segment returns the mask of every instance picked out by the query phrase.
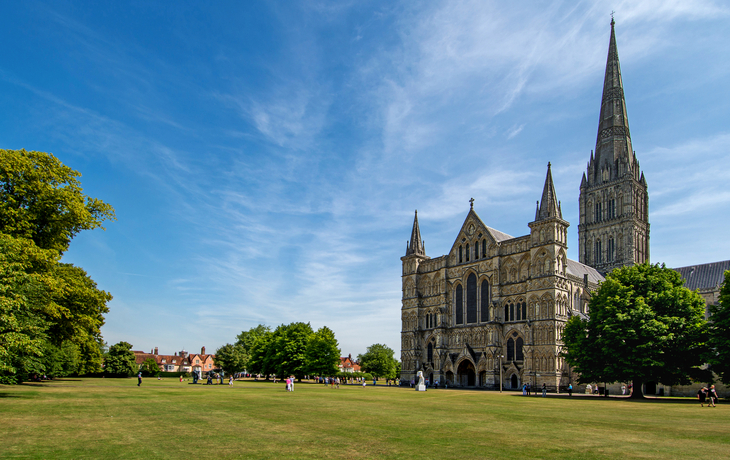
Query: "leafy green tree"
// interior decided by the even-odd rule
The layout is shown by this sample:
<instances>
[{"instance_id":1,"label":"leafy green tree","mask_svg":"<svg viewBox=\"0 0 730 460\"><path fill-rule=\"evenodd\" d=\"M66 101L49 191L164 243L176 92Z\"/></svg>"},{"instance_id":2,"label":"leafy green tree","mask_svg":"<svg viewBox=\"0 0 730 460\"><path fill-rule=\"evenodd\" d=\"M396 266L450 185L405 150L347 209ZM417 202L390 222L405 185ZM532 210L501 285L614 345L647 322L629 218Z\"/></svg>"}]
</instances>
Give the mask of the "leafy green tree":
<instances>
[{"instance_id":1,"label":"leafy green tree","mask_svg":"<svg viewBox=\"0 0 730 460\"><path fill-rule=\"evenodd\" d=\"M100 328L111 296L97 287L81 268L59 263L62 253L67 250L72 238L82 230L100 228L103 220L114 219L114 210L102 201L83 195L78 178L81 174L64 165L50 153L0 150L0 380L6 382L22 380L32 373L70 372L71 362L76 368L75 373L99 372L101 368L102 357ZM63 360L56 364L54 356Z\"/></svg>"},{"instance_id":2,"label":"leafy green tree","mask_svg":"<svg viewBox=\"0 0 730 460\"><path fill-rule=\"evenodd\" d=\"M138 368L135 361L134 353L131 351L132 345L126 342L122 341L110 347L109 351L104 361L104 369L107 374L131 376L137 372Z\"/></svg>"},{"instance_id":3,"label":"leafy green tree","mask_svg":"<svg viewBox=\"0 0 730 460\"><path fill-rule=\"evenodd\" d=\"M53 278L48 275L56 262L57 256L51 251L39 249L31 240L13 238L6 234L0 233L0 383L10 384L24 380L32 373L42 373L43 369L40 360L45 349L46 333L49 326L47 319L53 310L50 294L54 284Z\"/></svg>"},{"instance_id":4,"label":"leafy green tree","mask_svg":"<svg viewBox=\"0 0 730 460\"><path fill-rule=\"evenodd\" d=\"M282 377L286 376L293 375L300 380L306 375L307 369L305 353L307 345L313 333L310 323L295 322L288 325L282 325L277 328L274 333L273 350L274 355L273 360L277 375Z\"/></svg>"},{"instance_id":5,"label":"leafy green tree","mask_svg":"<svg viewBox=\"0 0 730 460\"><path fill-rule=\"evenodd\" d=\"M159 366L154 358L150 358L145 359L145 360L140 367L140 371L142 371L143 375L148 376L157 376L160 372Z\"/></svg>"},{"instance_id":6,"label":"leafy green tree","mask_svg":"<svg viewBox=\"0 0 730 460\"><path fill-rule=\"evenodd\" d=\"M592 297L589 303L590 317L586 320L573 316L564 329L564 354L568 362L581 375L580 382L633 381L633 397L642 398L642 383L656 381L669 385L689 383L690 379L705 379L707 373L700 368L704 364L707 336L707 327L704 317L704 301L698 294L683 287L683 281L677 272L662 266L645 263L613 270Z\"/></svg>"},{"instance_id":7,"label":"leafy green tree","mask_svg":"<svg viewBox=\"0 0 730 460\"><path fill-rule=\"evenodd\" d=\"M719 304L710 306L711 317L709 322L710 332L710 338L709 343L711 352L708 360L713 371L718 374L723 383L730 384L730 271L725 271L724 276L724 282L720 292Z\"/></svg>"},{"instance_id":8,"label":"leafy green tree","mask_svg":"<svg viewBox=\"0 0 730 460\"><path fill-rule=\"evenodd\" d=\"M215 358L216 364L220 366L226 373L231 374L245 371L248 358L242 345L235 344L226 344L216 350Z\"/></svg>"},{"instance_id":9,"label":"leafy green tree","mask_svg":"<svg viewBox=\"0 0 730 460\"><path fill-rule=\"evenodd\" d=\"M271 333L270 327L261 324L247 331L243 331L237 336L237 340L235 344L233 344L240 355L236 358L237 362L236 367L241 369L239 372L250 368L249 362L254 344L259 338Z\"/></svg>"},{"instance_id":10,"label":"leafy green tree","mask_svg":"<svg viewBox=\"0 0 730 460\"><path fill-rule=\"evenodd\" d=\"M367 348L366 354L358 355L358 360L360 364L362 371L369 373L379 378L397 378L397 361L394 357L394 351L383 344L374 344Z\"/></svg>"},{"instance_id":11,"label":"leafy green tree","mask_svg":"<svg viewBox=\"0 0 730 460\"><path fill-rule=\"evenodd\" d=\"M67 250L72 238L82 230L100 228L102 221L115 218L113 207L99 200L84 195L78 179L80 173L64 165L54 155L42 152L19 150L0 150L0 231L15 237L30 239L40 248L54 250L61 253Z\"/></svg>"},{"instance_id":12,"label":"leafy green tree","mask_svg":"<svg viewBox=\"0 0 730 460\"><path fill-rule=\"evenodd\" d=\"M81 354L77 345L70 341L67 341L57 347L50 342L45 342L41 361L43 369L43 373L50 377L62 377L79 374Z\"/></svg>"},{"instance_id":13,"label":"leafy green tree","mask_svg":"<svg viewBox=\"0 0 730 460\"><path fill-rule=\"evenodd\" d=\"M309 375L326 376L330 376L335 375L338 371L338 365L340 358L340 350L334 332L325 325L311 336L306 348L305 353L306 368Z\"/></svg>"},{"instance_id":14,"label":"leafy green tree","mask_svg":"<svg viewBox=\"0 0 730 460\"><path fill-rule=\"evenodd\" d=\"M108 313L107 303L113 298L110 294L97 288L96 284L83 269L69 264L57 264L51 274L57 282L53 294L53 299L56 306L52 317L47 319L50 325L48 332L49 339L55 344L59 346L66 341L76 344L80 353L78 374L100 373L103 357L100 346L101 338L100 328L104 323L104 314Z\"/></svg>"},{"instance_id":15,"label":"leafy green tree","mask_svg":"<svg viewBox=\"0 0 730 460\"><path fill-rule=\"evenodd\" d=\"M268 380L268 375L276 372L274 360L275 354L273 347L274 333L267 330L263 335L258 336L252 344L249 359L248 370L252 373L265 375Z\"/></svg>"}]
</instances>

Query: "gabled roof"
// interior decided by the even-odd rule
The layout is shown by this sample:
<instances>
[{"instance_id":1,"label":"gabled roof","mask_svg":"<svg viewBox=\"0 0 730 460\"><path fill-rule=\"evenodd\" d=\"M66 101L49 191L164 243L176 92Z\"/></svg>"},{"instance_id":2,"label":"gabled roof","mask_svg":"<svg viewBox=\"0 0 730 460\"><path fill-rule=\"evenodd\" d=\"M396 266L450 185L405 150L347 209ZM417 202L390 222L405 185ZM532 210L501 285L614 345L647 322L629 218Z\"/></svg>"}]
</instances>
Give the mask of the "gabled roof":
<instances>
[{"instance_id":1,"label":"gabled roof","mask_svg":"<svg viewBox=\"0 0 730 460\"><path fill-rule=\"evenodd\" d=\"M474 223L476 228L473 233L478 234L482 228L495 242L499 242L510 239L513 239L514 237L487 226L484 223L474 210L473 205L464 221L451 249L459 245L460 239L460 235L465 234L469 235L468 228L470 223Z\"/></svg>"},{"instance_id":2,"label":"gabled roof","mask_svg":"<svg viewBox=\"0 0 730 460\"><path fill-rule=\"evenodd\" d=\"M582 279L584 275L588 275L588 281L596 284L605 280L605 278L594 268L573 260L569 259L567 261L566 272L567 274L575 276Z\"/></svg>"},{"instance_id":3,"label":"gabled roof","mask_svg":"<svg viewBox=\"0 0 730 460\"><path fill-rule=\"evenodd\" d=\"M707 289L714 289L721 285L724 281L724 272L730 269L730 259L725 261L675 268L673 269L679 273L685 281L684 287L694 291L698 289L702 290Z\"/></svg>"}]
</instances>

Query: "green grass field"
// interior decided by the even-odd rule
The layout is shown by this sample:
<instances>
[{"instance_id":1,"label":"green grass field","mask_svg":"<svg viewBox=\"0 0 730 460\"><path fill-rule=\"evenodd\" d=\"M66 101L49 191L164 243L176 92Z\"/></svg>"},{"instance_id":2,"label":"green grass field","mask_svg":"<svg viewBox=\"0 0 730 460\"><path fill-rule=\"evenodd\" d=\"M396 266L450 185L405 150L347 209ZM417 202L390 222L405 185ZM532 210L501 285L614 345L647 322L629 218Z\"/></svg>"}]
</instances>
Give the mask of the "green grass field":
<instances>
[{"instance_id":1,"label":"green grass field","mask_svg":"<svg viewBox=\"0 0 730 460\"><path fill-rule=\"evenodd\" d=\"M668 399L635 402L621 399L579 396L524 397L517 394L476 391L436 390L420 393L405 388L342 386L337 390L314 384L297 384L293 393L286 392L282 383L243 381L228 385L193 385L173 379L147 379L138 389L135 379L72 379L16 386L0 386L0 408L3 423L0 432L0 458L291 458L367 458L452 459L479 458L532 459L540 458L611 459L623 458L660 459L676 458L713 459L730 458L730 405L722 403L715 408L702 408L692 400Z\"/></svg>"}]
</instances>

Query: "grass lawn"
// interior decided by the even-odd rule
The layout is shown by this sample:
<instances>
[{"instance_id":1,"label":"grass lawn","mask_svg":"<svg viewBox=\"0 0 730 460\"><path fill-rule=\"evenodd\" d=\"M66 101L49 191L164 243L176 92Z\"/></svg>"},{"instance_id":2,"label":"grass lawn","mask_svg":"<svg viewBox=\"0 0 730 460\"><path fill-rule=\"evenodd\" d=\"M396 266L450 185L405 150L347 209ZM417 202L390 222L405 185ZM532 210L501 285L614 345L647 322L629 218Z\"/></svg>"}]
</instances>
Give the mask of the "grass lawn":
<instances>
[{"instance_id":1,"label":"grass lawn","mask_svg":"<svg viewBox=\"0 0 730 460\"><path fill-rule=\"evenodd\" d=\"M16 386L0 386L0 458L291 458L389 458L428 459L502 458L509 459L564 458L587 459L648 458L665 459L674 458L713 459L730 458L730 406L723 402L715 408L702 408L693 400L667 399L636 402L614 398L575 396L523 397L515 393L448 390L433 390L423 393L404 388L341 386L339 391L312 384L296 384L294 393L285 392L283 383L243 381L229 385L193 385L173 379L146 379L138 389L135 379L70 379Z\"/></svg>"}]
</instances>

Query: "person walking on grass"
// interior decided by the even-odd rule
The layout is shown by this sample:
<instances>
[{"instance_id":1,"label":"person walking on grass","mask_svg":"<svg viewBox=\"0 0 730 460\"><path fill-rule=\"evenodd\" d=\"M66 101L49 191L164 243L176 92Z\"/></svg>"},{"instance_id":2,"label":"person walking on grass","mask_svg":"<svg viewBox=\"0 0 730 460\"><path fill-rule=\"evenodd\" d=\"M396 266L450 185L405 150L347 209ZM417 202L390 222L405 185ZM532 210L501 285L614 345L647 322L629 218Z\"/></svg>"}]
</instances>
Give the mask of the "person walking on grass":
<instances>
[{"instance_id":1,"label":"person walking on grass","mask_svg":"<svg viewBox=\"0 0 730 460\"><path fill-rule=\"evenodd\" d=\"M138 387L141 386L142 380L142 375L141 371L139 371L137 376L138 378L138 383L137 385Z\"/></svg>"},{"instance_id":2,"label":"person walking on grass","mask_svg":"<svg viewBox=\"0 0 730 460\"><path fill-rule=\"evenodd\" d=\"M699 389L697 395L702 408L703 407L707 397L707 388L703 387ZM709 408L709 403L708 406Z\"/></svg>"},{"instance_id":3,"label":"person walking on grass","mask_svg":"<svg viewBox=\"0 0 730 460\"><path fill-rule=\"evenodd\" d=\"M543 383L542 388L542 397L546 397L547 391L546 385L547 384Z\"/></svg>"},{"instance_id":4,"label":"person walking on grass","mask_svg":"<svg viewBox=\"0 0 730 460\"><path fill-rule=\"evenodd\" d=\"M708 392L708 408L711 404L712 407L716 407L716 402L718 398L718 396L715 389L715 385L711 385L711 386Z\"/></svg>"},{"instance_id":5,"label":"person walking on grass","mask_svg":"<svg viewBox=\"0 0 730 460\"><path fill-rule=\"evenodd\" d=\"M573 389L572 384L569 384L568 389L569 396L572 396L572 393Z\"/></svg>"}]
</instances>

